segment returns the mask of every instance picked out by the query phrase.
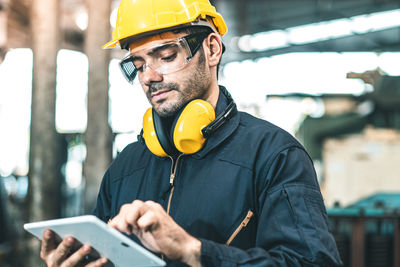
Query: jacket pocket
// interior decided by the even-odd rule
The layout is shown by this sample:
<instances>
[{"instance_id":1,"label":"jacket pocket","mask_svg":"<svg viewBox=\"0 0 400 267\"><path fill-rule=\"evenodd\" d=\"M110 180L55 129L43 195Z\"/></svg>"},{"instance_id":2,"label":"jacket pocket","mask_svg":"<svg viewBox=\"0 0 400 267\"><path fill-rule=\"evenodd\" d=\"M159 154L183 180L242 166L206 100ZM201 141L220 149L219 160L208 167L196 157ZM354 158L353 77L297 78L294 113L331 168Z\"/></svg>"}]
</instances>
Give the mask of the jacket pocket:
<instances>
[{"instance_id":1,"label":"jacket pocket","mask_svg":"<svg viewBox=\"0 0 400 267\"><path fill-rule=\"evenodd\" d=\"M254 214L250 209L247 213L246 217L243 219L239 225L232 234L226 242L227 245L231 245L230 244L234 239L240 232L243 228L245 228L250 221Z\"/></svg>"},{"instance_id":2,"label":"jacket pocket","mask_svg":"<svg viewBox=\"0 0 400 267\"><path fill-rule=\"evenodd\" d=\"M298 224L297 219L295 215L294 209L291 202L288 194L285 188L284 190L283 188L282 192L286 200L286 203L288 207L288 209L293 220L296 225Z\"/></svg>"}]
</instances>

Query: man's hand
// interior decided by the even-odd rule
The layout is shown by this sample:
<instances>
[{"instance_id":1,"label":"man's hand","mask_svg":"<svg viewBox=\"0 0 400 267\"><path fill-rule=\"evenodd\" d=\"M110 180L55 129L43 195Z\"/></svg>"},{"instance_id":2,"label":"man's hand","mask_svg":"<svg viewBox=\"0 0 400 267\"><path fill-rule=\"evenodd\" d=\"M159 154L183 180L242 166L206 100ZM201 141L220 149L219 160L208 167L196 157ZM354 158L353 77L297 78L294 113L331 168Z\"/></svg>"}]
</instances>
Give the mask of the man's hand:
<instances>
[{"instance_id":1,"label":"man's hand","mask_svg":"<svg viewBox=\"0 0 400 267\"><path fill-rule=\"evenodd\" d=\"M65 267L83 265L83 259L91 252L91 247L85 244L76 251L70 255L69 254L75 242L74 237L66 237L57 247L55 240L55 235L52 231L47 229L43 232L43 236L40 255L41 259L49 266L60 266ZM99 267L104 265L108 262L106 258L101 258L84 265L87 267Z\"/></svg>"},{"instance_id":2,"label":"man's hand","mask_svg":"<svg viewBox=\"0 0 400 267\"><path fill-rule=\"evenodd\" d=\"M364 83L371 84L376 89L377 86L381 78L384 74L378 69L374 70L368 71L361 73L357 73L351 72L347 73L347 78L360 79L364 81Z\"/></svg>"},{"instance_id":3,"label":"man's hand","mask_svg":"<svg viewBox=\"0 0 400 267\"><path fill-rule=\"evenodd\" d=\"M181 261L191 266L200 266L201 241L190 235L173 220L158 203L151 201L143 202L137 199L131 203L122 206L118 215L109 222L110 226L122 232L129 234L135 234L147 248L157 253L162 253L170 259Z\"/></svg>"}]
</instances>

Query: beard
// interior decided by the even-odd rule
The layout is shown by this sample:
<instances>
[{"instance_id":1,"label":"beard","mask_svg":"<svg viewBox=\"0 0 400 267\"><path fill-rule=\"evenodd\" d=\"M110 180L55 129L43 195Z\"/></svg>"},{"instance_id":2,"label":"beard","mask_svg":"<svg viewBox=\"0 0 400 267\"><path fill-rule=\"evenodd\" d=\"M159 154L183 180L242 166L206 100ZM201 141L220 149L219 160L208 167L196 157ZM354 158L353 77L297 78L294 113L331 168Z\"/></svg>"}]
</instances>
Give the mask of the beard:
<instances>
[{"instance_id":1,"label":"beard","mask_svg":"<svg viewBox=\"0 0 400 267\"><path fill-rule=\"evenodd\" d=\"M180 110L189 102L195 99L203 99L207 93L211 83L210 77L206 71L204 53L201 53L198 61L196 67L195 71L189 73L192 74L180 85L177 83L167 83L159 82L150 84L149 89L146 94L149 101L154 109L160 117L169 117L173 116ZM177 96L173 99L167 102L165 99L157 103L153 103L151 96L151 94L158 91L163 89L167 89L176 92Z\"/></svg>"}]
</instances>

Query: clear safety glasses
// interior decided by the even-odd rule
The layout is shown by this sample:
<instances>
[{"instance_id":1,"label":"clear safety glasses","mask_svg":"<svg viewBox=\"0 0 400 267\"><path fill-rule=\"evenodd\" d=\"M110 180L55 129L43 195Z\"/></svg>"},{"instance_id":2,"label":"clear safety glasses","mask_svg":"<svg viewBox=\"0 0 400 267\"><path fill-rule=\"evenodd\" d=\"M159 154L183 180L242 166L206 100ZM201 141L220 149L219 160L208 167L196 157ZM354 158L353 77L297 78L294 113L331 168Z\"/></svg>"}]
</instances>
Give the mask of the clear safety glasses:
<instances>
[{"instance_id":1,"label":"clear safety glasses","mask_svg":"<svg viewBox=\"0 0 400 267\"><path fill-rule=\"evenodd\" d=\"M123 59L120 63L120 67L125 78L132 84L138 73L143 72L148 68L150 68L160 74L168 74L182 69L194 56L201 46L204 39L211 33L207 30L206 32L202 32L191 34L175 40L170 41L147 48L133 54L130 54Z\"/></svg>"}]
</instances>

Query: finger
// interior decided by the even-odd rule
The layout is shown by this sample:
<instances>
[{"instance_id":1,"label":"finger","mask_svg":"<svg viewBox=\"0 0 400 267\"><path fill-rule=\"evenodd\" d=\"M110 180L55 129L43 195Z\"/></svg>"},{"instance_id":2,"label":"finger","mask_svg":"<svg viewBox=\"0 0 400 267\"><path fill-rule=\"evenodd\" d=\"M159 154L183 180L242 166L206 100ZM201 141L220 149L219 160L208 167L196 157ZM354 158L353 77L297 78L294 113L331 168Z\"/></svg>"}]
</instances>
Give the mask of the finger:
<instances>
[{"instance_id":1,"label":"finger","mask_svg":"<svg viewBox=\"0 0 400 267\"><path fill-rule=\"evenodd\" d=\"M123 215L118 215L110 222L109 226L116 229L117 230L121 232L123 232L127 234L131 234L132 228L129 224L127 224Z\"/></svg>"},{"instance_id":2,"label":"finger","mask_svg":"<svg viewBox=\"0 0 400 267\"><path fill-rule=\"evenodd\" d=\"M88 245L83 245L82 247L75 252L64 261L62 265L64 267L75 266L81 261L90 253L91 249L92 248Z\"/></svg>"},{"instance_id":3,"label":"finger","mask_svg":"<svg viewBox=\"0 0 400 267\"><path fill-rule=\"evenodd\" d=\"M149 209L153 210L159 217L168 216L169 216L166 211L159 203L152 201L146 201L145 204L148 208Z\"/></svg>"},{"instance_id":4,"label":"finger","mask_svg":"<svg viewBox=\"0 0 400 267\"><path fill-rule=\"evenodd\" d=\"M44 231L43 232L43 236L41 246L41 250L40 255L42 259L45 259L50 252L55 249L55 238L54 234L51 230L47 229Z\"/></svg>"},{"instance_id":5,"label":"finger","mask_svg":"<svg viewBox=\"0 0 400 267\"><path fill-rule=\"evenodd\" d=\"M138 219L137 224L141 230L150 231L155 230L158 226L158 218L153 210L149 210L146 212Z\"/></svg>"},{"instance_id":6,"label":"finger","mask_svg":"<svg viewBox=\"0 0 400 267\"><path fill-rule=\"evenodd\" d=\"M129 209L127 209L125 214L124 214L126 222L131 225L132 225L133 228L139 228L137 222L140 217L148 210L148 206L143 202L139 200L134 200L129 207Z\"/></svg>"},{"instance_id":7,"label":"finger","mask_svg":"<svg viewBox=\"0 0 400 267\"><path fill-rule=\"evenodd\" d=\"M120 210L119 214L112 219L109 225L114 228L120 231L129 234L133 233L132 232L132 228L137 228L137 224L136 222L140 215L140 210L143 205L143 202L139 200L136 200L132 202L133 203L123 205Z\"/></svg>"},{"instance_id":8,"label":"finger","mask_svg":"<svg viewBox=\"0 0 400 267\"><path fill-rule=\"evenodd\" d=\"M73 245L75 241L74 238L69 236L70 237L67 237L60 243L56 249L54 256L54 259L56 263L60 264L67 256L71 250Z\"/></svg>"},{"instance_id":9,"label":"finger","mask_svg":"<svg viewBox=\"0 0 400 267\"><path fill-rule=\"evenodd\" d=\"M103 258L98 259L95 261L88 263L90 264L85 265L85 267L97 267L104 266L108 261L108 259L103 257Z\"/></svg>"},{"instance_id":10,"label":"finger","mask_svg":"<svg viewBox=\"0 0 400 267\"><path fill-rule=\"evenodd\" d=\"M146 201L145 204L147 206L157 210L162 211L160 210L164 211L164 209L159 203L149 200L150 201Z\"/></svg>"}]
</instances>

